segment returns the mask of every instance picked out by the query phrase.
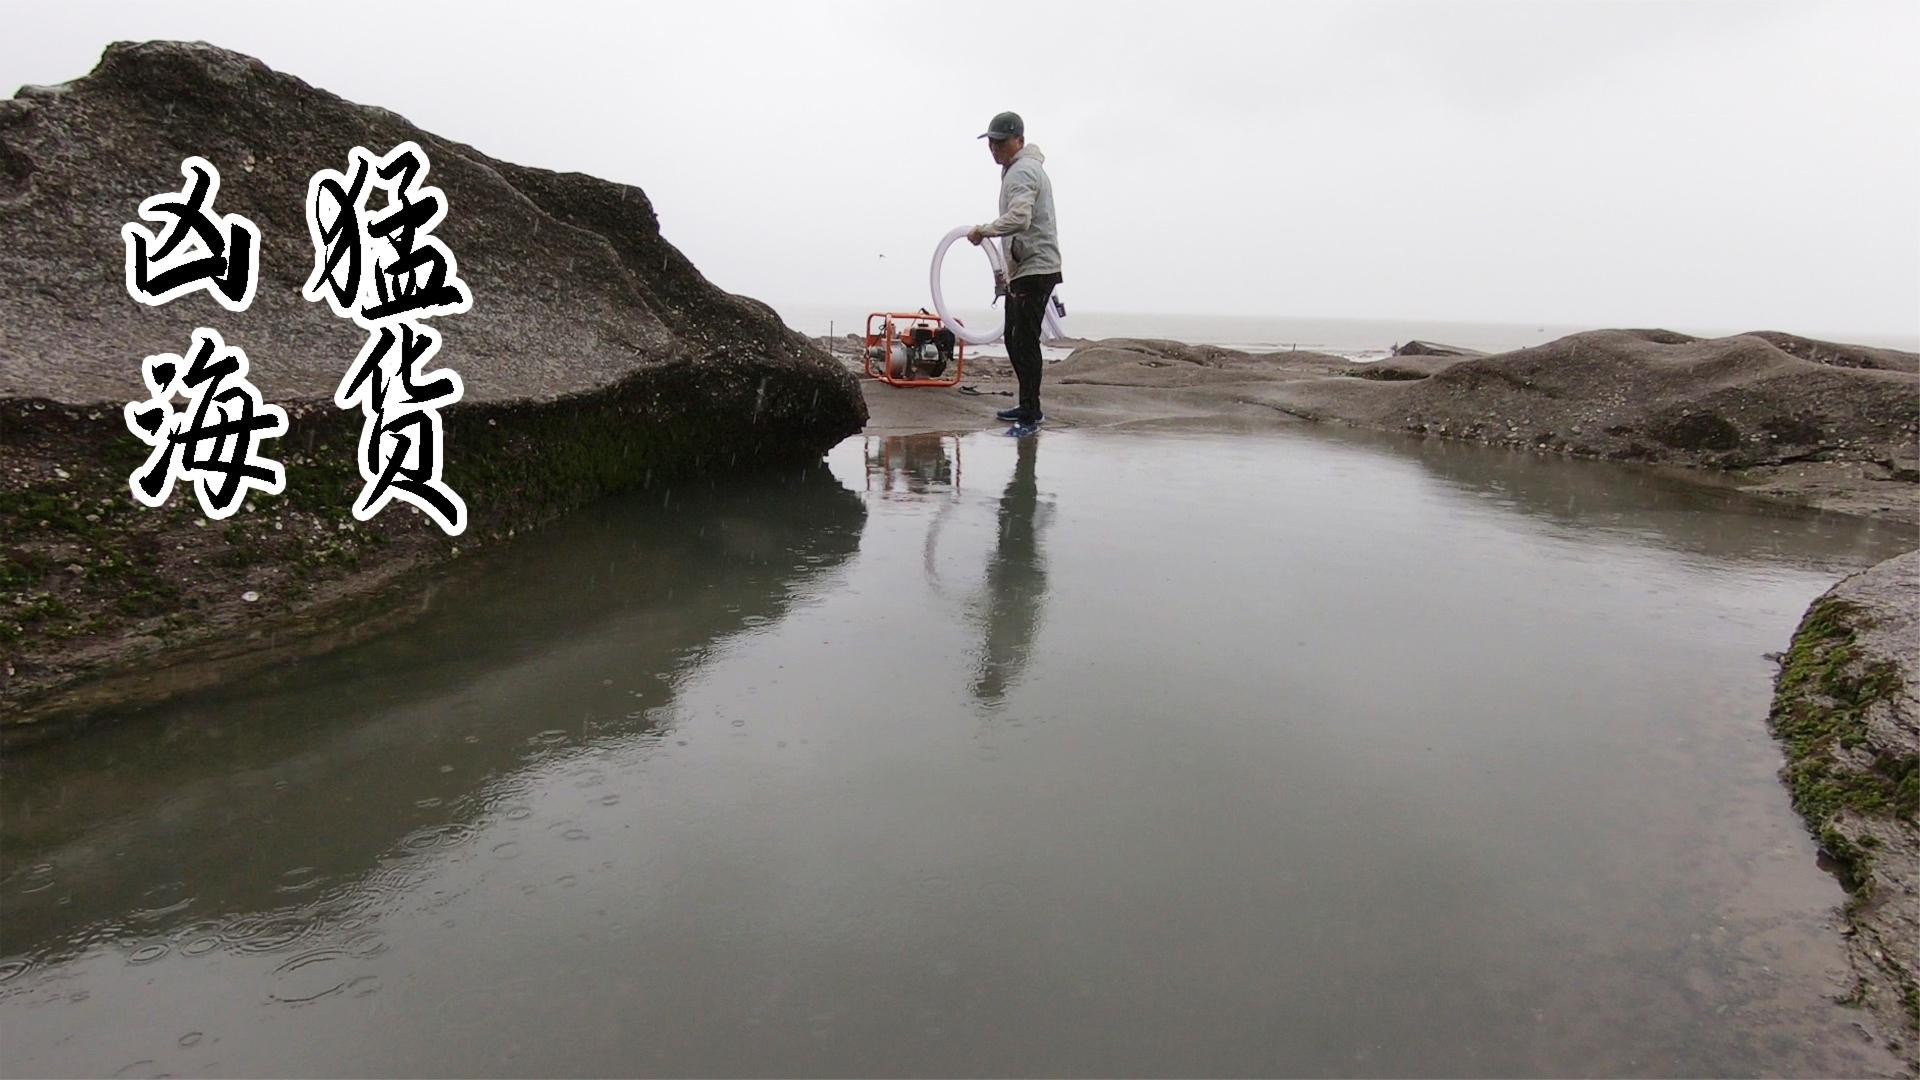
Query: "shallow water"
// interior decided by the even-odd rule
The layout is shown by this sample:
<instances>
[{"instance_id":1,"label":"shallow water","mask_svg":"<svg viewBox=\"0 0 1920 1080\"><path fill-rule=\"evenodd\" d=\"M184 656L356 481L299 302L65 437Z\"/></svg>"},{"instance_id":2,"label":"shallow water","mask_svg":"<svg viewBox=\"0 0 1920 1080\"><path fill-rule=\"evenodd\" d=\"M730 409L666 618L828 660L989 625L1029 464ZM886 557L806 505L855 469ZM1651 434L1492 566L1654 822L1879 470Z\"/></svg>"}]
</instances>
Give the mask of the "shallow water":
<instances>
[{"instance_id":1,"label":"shallow water","mask_svg":"<svg viewBox=\"0 0 1920 1080\"><path fill-rule=\"evenodd\" d=\"M1905 547L1893 529L1775 509L1615 466L1322 431L1258 436L1102 434L851 439L811 475L617 499L517 543L419 598L427 613L406 631L5 761L0 899L0 1068L10 1075L123 1074L1841 1074L1892 1067L1826 998L1846 988L1833 910L1843 897L1788 806L1764 723L1773 666L1805 605L1837 577Z\"/></svg>"}]
</instances>

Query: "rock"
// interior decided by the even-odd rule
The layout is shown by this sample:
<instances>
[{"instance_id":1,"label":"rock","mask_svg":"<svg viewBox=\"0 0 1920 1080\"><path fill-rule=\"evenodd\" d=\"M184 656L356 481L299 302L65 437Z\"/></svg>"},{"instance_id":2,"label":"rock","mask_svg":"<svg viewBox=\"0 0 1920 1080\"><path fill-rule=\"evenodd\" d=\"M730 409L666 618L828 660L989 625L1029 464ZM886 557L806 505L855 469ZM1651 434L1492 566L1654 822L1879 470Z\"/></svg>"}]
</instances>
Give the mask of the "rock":
<instances>
[{"instance_id":1,"label":"rock","mask_svg":"<svg viewBox=\"0 0 1920 1080\"><path fill-rule=\"evenodd\" d=\"M422 146L449 210L433 234L450 248L473 298L470 312L431 320L444 343L433 362L462 376L465 399L444 409L446 481L470 507L463 549L552 518L605 493L717 472L812 460L865 423L866 409L854 376L761 303L717 288L662 236L652 204L638 187L509 163L419 129L391 111L349 102L246 56L200 43L150 42L109 46L92 74L57 87L29 87L0 104L0 348L0 451L13 467L0 474L1 579L34 582L43 553L78 548L91 560L138 571L134 594L69 591L74 627L16 624L11 589L0 593L0 626L12 626L20 673L0 687L0 721L54 709L55 692L104 667L126 666L169 617L175 644L232 627L238 592L219 569L245 566L296 576L337 602L453 554L452 544L424 515L397 501L357 534L313 527L344 518L361 485L354 456L362 418L334 407L331 396L367 333L300 295L315 258L304 214L308 181L317 169L344 169L355 145L379 154L408 139ZM209 326L247 353L253 384L288 412L289 432L262 449L288 467L285 497L249 496L247 512L208 528L184 487L150 513L130 501L126 477L143 455L121 419L122 404L146 397L139 368L146 355L184 351L196 326ZM214 212L245 215L262 230L258 290L248 311L230 312L199 291L151 308L125 294L122 229L146 197L180 189L182 158L202 155L221 172ZM71 506L99 506L105 520L83 523ZM131 577L89 574L90 589Z\"/></svg>"},{"instance_id":2,"label":"rock","mask_svg":"<svg viewBox=\"0 0 1920 1080\"><path fill-rule=\"evenodd\" d=\"M1897 350L1813 340L1777 331L1753 331L1746 335L1764 340L1786 353L1808 361L1834 366L1920 373L1920 354Z\"/></svg>"},{"instance_id":3,"label":"rock","mask_svg":"<svg viewBox=\"0 0 1920 1080\"><path fill-rule=\"evenodd\" d=\"M1424 412L1439 413L1492 408L1497 415L1525 418L1529 426L1559 432L1588 424L1594 401L1608 402L1597 421L1604 433L1589 437L1607 457L1634 446L1636 432L1648 433L1659 447L1646 447L1646 460L1718 470L1763 465L1818 453L1853 461L1887 457L1908 441L1908 426L1920 421L1920 395L1915 395L1911 378L1892 370L1837 367L1802 359L1756 336L1676 341L1663 332L1597 331L1569 336L1534 348L1459 362L1405 390ZM1751 440L1754 434L1773 434L1772 440Z\"/></svg>"},{"instance_id":4,"label":"rock","mask_svg":"<svg viewBox=\"0 0 1920 1080\"><path fill-rule=\"evenodd\" d=\"M1920 599L1920 551L1910 551L1842 580L1810 606L1783 661L1768 722L1788 758L1782 773L1795 805L1849 893L1843 932L1862 1000L1889 1029L1912 1033L1920 1023L1920 792Z\"/></svg>"},{"instance_id":5,"label":"rock","mask_svg":"<svg viewBox=\"0 0 1920 1080\"><path fill-rule=\"evenodd\" d=\"M435 234L453 251L474 297L472 311L432 322L445 339L438 361L463 375L467 405L547 403L654 381L702 398L701 411L749 413L761 380L760 418L769 432L821 447L858 428L862 410L854 382L761 303L717 290L661 236L651 204L638 188L502 162L414 127L393 113L347 102L244 56L202 44L151 42L110 46L93 74L57 89L0 102L0 142L13 179L0 206L0 273L20 286L0 295L0 397L118 405L139 393L138 361L153 351L179 351L197 325L214 325L250 355L252 379L272 401L328 400L366 334L299 293L314 264L304 209L308 180L317 169L346 167L348 149L360 144L380 152L408 139L421 143L450 208ZM228 313L199 292L151 309L124 293L121 227L149 195L179 188L181 160L194 153L223 170L215 210L250 217L263 231L259 293L246 313ZM99 321L74 327L82 314Z\"/></svg>"},{"instance_id":6,"label":"rock","mask_svg":"<svg viewBox=\"0 0 1920 1080\"><path fill-rule=\"evenodd\" d=\"M1415 339L1395 346L1393 350L1393 356L1423 356L1456 357L1484 356L1488 354L1483 351L1464 347L1443 344Z\"/></svg>"}]
</instances>

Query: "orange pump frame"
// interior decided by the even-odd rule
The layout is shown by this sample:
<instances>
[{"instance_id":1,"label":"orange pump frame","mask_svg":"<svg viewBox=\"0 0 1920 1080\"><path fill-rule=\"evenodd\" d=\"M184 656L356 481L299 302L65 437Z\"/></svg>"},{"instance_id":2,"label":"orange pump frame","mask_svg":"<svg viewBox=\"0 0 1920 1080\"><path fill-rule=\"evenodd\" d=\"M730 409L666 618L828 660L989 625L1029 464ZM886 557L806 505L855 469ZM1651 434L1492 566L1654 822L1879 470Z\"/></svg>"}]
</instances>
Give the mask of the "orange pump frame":
<instances>
[{"instance_id":1,"label":"orange pump frame","mask_svg":"<svg viewBox=\"0 0 1920 1080\"><path fill-rule=\"evenodd\" d=\"M953 387L960 383L964 366L965 342L956 338L950 378L908 378L894 376L888 371L892 346L901 337L896 328L897 319L907 328L924 323L937 331L943 324L938 316L921 313L876 312L868 314L863 355L867 375L893 386L906 387ZM876 358L868 351L877 346L881 346L880 356ZM883 320L877 331L876 320Z\"/></svg>"}]
</instances>

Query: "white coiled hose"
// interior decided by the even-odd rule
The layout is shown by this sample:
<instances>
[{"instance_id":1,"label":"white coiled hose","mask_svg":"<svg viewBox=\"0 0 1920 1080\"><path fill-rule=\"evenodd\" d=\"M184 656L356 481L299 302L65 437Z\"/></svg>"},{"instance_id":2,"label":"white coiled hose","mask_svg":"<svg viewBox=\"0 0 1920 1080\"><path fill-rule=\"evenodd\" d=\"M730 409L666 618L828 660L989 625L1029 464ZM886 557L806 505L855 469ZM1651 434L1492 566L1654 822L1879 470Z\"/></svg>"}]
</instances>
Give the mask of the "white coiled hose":
<instances>
[{"instance_id":1,"label":"white coiled hose","mask_svg":"<svg viewBox=\"0 0 1920 1080\"><path fill-rule=\"evenodd\" d=\"M946 251L955 241L966 237L972 227L960 226L949 232L936 247L930 269L930 287L935 311L944 323L961 340L972 345L985 345L1001 340L1003 327L997 324L990 330L976 332L968 329L962 321L948 313L942 294L941 272ZM1057 340L1066 336L1060 319L1050 301L1044 316L1041 335L1043 341ZM1005 264L998 244L990 240L979 245L986 254L996 278L1005 273Z\"/></svg>"}]
</instances>

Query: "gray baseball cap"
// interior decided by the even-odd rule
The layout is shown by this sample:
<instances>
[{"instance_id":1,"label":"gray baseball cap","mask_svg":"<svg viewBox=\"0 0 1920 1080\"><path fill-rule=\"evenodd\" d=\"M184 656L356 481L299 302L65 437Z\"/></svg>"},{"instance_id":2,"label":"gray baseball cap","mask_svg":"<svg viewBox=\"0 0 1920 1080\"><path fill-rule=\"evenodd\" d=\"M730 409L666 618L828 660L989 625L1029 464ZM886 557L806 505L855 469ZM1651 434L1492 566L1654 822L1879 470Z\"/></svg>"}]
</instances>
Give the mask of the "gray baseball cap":
<instances>
[{"instance_id":1,"label":"gray baseball cap","mask_svg":"<svg viewBox=\"0 0 1920 1080\"><path fill-rule=\"evenodd\" d=\"M999 140L1024 136L1024 123L1017 113L1006 111L995 115L990 122L988 130L977 137Z\"/></svg>"}]
</instances>

